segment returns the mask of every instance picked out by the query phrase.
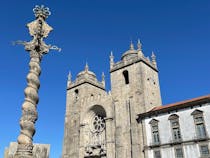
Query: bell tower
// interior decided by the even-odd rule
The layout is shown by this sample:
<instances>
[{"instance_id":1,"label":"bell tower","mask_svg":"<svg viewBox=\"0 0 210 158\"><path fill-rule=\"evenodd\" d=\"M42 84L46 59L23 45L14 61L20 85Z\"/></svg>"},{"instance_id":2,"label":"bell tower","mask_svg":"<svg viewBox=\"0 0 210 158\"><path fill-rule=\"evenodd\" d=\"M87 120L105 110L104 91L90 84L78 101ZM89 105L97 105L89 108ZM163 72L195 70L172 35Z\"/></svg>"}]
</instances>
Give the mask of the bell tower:
<instances>
[{"instance_id":1,"label":"bell tower","mask_svg":"<svg viewBox=\"0 0 210 158\"><path fill-rule=\"evenodd\" d=\"M138 39L137 48L136 50L132 42L130 43L130 47L122 56L120 61L115 63L113 53L111 53L110 58L110 64L111 86L111 91L114 102L115 107L116 129L116 158L125 158L129 157L134 158L139 158L139 155L142 154L141 143L139 140L141 133L136 121L136 117L138 113L142 113L146 112L150 110L156 106L162 105L161 100L160 89L159 85L158 72L155 55L152 52L151 61L149 57L145 57L142 51L142 45Z\"/></svg>"},{"instance_id":2,"label":"bell tower","mask_svg":"<svg viewBox=\"0 0 210 158\"><path fill-rule=\"evenodd\" d=\"M95 158L93 157L102 158L113 158L114 152L114 132L112 129L114 128L112 106L112 101L110 95L106 93L105 88L105 77L103 72L102 75L102 80L98 81L95 74L91 70L90 72L87 63L85 69L78 74L75 81L72 81L70 72L69 74L67 84L67 92L65 124L62 158Z\"/></svg>"},{"instance_id":3,"label":"bell tower","mask_svg":"<svg viewBox=\"0 0 210 158\"><path fill-rule=\"evenodd\" d=\"M143 133L142 129L137 122L137 114L146 112L157 106L161 105L161 100L159 84L157 64L155 55L152 53L151 59L144 56L141 43L138 41L136 50L132 42L130 43L130 47L127 51L123 53L120 61L115 62L113 53L111 53L110 58L111 91L108 94L105 90L105 76L102 72L102 78L100 82L92 71L90 71L86 63L85 69L79 73L74 81L72 81L71 73L69 73L67 84L67 92L65 126L62 158L139 158L143 157Z\"/></svg>"}]
</instances>

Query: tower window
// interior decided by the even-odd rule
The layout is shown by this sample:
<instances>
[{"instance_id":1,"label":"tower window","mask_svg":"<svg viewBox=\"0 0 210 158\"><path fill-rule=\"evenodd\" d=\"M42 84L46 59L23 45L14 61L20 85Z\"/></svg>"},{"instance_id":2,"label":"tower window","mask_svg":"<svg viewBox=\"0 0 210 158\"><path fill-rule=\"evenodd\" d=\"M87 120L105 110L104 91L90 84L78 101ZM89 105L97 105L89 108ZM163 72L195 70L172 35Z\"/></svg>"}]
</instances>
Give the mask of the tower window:
<instances>
[{"instance_id":1,"label":"tower window","mask_svg":"<svg viewBox=\"0 0 210 158\"><path fill-rule=\"evenodd\" d=\"M123 70L123 75L125 80L125 84L129 84L129 74L127 70L125 70L124 72Z\"/></svg>"},{"instance_id":2,"label":"tower window","mask_svg":"<svg viewBox=\"0 0 210 158\"><path fill-rule=\"evenodd\" d=\"M78 100L78 98L79 90L77 89L73 92L75 92L75 99Z\"/></svg>"},{"instance_id":3,"label":"tower window","mask_svg":"<svg viewBox=\"0 0 210 158\"><path fill-rule=\"evenodd\" d=\"M75 91L75 95L76 93L78 96L79 90L77 88Z\"/></svg>"}]
</instances>

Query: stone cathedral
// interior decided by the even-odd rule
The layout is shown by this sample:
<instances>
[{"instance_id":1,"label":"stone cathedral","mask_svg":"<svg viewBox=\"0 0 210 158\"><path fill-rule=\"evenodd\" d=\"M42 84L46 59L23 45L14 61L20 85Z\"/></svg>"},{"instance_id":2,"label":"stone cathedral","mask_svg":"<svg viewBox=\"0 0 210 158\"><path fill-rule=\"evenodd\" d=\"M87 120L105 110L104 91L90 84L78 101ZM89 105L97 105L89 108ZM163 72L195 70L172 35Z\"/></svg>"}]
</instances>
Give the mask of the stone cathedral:
<instances>
[{"instance_id":1,"label":"stone cathedral","mask_svg":"<svg viewBox=\"0 0 210 158\"><path fill-rule=\"evenodd\" d=\"M102 75L102 81L99 81L94 73L90 71L88 65L85 66L84 70L79 73L73 82L69 73L67 85L66 104L65 126L62 157L65 158L137 158L141 157L143 148L142 129L138 124L137 119L138 114L147 112L156 106L162 105L161 99L158 75L158 71L155 56L152 52L151 61L149 57L145 57L141 47L142 47L140 41L138 41L136 50L132 42L129 49L122 54L120 61L114 63L114 57L111 52L110 59L111 90L108 94L105 89L105 82L103 73Z\"/></svg>"},{"instance_id":2,"label":"stone cathedral","mask_svg":"<svg viewBox=\"0 0 210 158\"><path fill-rule=\"evenodd\" d=\"M67 93L64 137L62 158L210 158L210 95L203 96L163 106L161 99L157 65L154 53L153 52L151 58L145 57L141 47L140 41L138 41L136 50L131 42L130 48L122 54L120 61L114 63L114 57L111 52L110 59L111 92L105 92L105 80L102 73L102 81L98 81L96 75L90 71L87 63L84 70L78 74L75 81L71 81L71 75L69 74L67 85Z\"/></svg>"}]
</instances>

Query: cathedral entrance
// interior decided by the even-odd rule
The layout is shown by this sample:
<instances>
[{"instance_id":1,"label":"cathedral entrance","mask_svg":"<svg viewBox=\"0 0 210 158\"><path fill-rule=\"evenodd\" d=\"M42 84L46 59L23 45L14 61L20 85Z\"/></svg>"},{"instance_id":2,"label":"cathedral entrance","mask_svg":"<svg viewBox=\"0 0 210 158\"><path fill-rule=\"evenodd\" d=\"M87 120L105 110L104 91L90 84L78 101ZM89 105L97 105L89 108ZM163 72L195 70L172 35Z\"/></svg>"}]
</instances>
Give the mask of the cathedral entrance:
<instances>
[{"instance_id":1,"label":"cathedral entrance","mask_svg":"<svg viewBox=\"0 0 210 158\"><path fill-rule=\"evenodd\" d=\"M86 127L86 136L85 153L85 157L88 158L106 158L106 124L105 120L106 114L104 109L100 106L97 105L92 107L88 115L88 123Z\"/></svg>"}]
</instances>

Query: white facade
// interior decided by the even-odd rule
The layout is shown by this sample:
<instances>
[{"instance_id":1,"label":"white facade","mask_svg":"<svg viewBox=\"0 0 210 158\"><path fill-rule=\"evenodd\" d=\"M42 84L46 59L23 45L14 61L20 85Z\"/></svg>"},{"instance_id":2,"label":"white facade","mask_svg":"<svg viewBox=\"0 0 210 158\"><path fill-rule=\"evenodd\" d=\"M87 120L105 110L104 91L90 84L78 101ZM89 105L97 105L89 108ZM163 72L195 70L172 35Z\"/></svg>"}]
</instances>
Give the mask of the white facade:
<instances>
[{"instance_id":1,"label":"white facade","mask_svg":"<svg viewBox=\"0 0 210 158\"><path fill-rule=\"evenodd\" d=\"M189 107L181 109L177 108L177 110L173 111L169 111L166 113L161 113L155 116L148 117L143 120L143 121L145 125L145 132L146 142L145 149L146 157L151 158L155 158L154 153L154 151L158 151L159 149L161 156L161 158L176 158L175 149L178 148L182 148L184 158L198 158L202 157L200 149L201 151L200 146L204 145L208 145L208 149L210 145L209 134L210 136L210 103L206 103L201 105L196 105ZM196 132L196 127L193 115L192 114L195 110L199 110L203 112L202 114L203 116L206 132L206 137L202 139L199 139ZM179 124L181 136L181 140L177 142L174 142L172 131L171 123L169 119L169 117L174 114L178 115L179 119ZM154 144L154 141L152 135L151 123L149 122L153 120L154 119L158 121L159 140L160 140L159 144ZM210 157L210 155L208 156L204 156L206 157Z\"/></svg>"}]
</instances>

